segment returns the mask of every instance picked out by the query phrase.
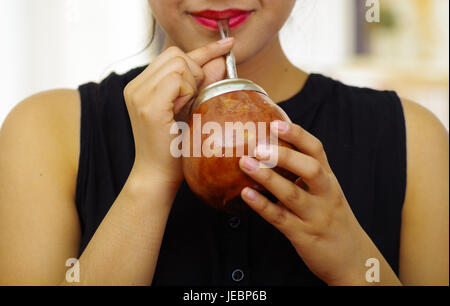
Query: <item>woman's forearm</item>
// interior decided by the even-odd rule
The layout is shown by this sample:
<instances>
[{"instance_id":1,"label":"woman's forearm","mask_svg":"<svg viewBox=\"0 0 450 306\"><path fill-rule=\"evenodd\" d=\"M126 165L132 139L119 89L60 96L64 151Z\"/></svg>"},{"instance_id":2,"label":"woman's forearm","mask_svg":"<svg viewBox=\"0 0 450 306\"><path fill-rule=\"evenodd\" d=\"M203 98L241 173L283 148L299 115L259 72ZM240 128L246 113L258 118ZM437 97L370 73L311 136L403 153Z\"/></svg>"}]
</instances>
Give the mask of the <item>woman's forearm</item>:
<instances>
[{"instance_id":1,"label":"woman's forearm","mask_svg":"<svg viewBox=\"0 0 450 306\"><path fill-rule=\"evenodd\" d=\"M348 272L347 277L327 284L333 286L403 286L400 280L384 257L367 234L364 231L364 237L361 244L358 248L358 254L354 255L353 262L349 263L348 267L345 267Z\"/></svg>"},{"instance_id":2,"label":"woman's forearm","mask_svg":"<svg viewBox=\"0 0 450 306\"><path fill-rule=\"evenodd\" d=\"M178 187L165 182L156 176L143 179L131 174L119 195L79 259L80 277L80 283L69 283L73 285L150 285L153 277L168 216ZM63 280L62 285L70 285Z\"/></svg>"}]
</instances>

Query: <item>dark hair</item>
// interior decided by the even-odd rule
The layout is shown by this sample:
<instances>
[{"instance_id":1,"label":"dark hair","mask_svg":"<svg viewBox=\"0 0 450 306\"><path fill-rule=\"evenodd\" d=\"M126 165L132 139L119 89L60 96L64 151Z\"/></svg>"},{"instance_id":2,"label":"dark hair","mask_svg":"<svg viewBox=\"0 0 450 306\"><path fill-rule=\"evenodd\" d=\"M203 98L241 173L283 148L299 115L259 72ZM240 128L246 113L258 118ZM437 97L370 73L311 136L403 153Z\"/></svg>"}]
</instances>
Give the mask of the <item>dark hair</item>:
<instances>
[{"instance_id":1,"label":"dark hair","mask_svg":"<svg viewBox=\"0 0 450 306\"><path fill-rule=\"evenodd\" d=\"M162 29L159 25L156 19L153 15L151 15L152 23L152 31L151 36L146 46L137 53L134 56L143 52L146 50L151 48L153 44L158 44L155 46L159 52L161 51L165 38L165 34Z\"/></svg>"}]
</instances>

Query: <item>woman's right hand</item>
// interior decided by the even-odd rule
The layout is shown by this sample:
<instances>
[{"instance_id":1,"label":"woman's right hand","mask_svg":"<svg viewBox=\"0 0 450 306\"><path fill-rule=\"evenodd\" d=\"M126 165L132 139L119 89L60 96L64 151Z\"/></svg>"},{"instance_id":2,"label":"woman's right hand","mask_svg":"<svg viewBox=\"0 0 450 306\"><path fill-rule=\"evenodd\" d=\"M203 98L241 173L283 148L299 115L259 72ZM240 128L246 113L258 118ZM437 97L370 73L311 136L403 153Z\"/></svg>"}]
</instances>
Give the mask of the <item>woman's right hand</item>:
<instances>
[{"instance_id":1,"label":"woman's right hand","mask_svg":"<svg viewBox=\"0 0 450 306\"><path fill-rule=\"evenodd\" d=\"M199 89L224 78L226 70L223 56L231 50L234 40L230 38L216 42L187 53L176 47L170 47L160 55L137 77L124 88L124 95L133 131L135 147L135 159L131 175L136 175L140 178L147 179L156 179L173 184L177 188L183 179L181 167L181 159L173 157L170 153L170 144L176 135L170 135L170 129L175 120L175 116L179 115L184 106L196 96Z\"/></svg>"}]
</instances>

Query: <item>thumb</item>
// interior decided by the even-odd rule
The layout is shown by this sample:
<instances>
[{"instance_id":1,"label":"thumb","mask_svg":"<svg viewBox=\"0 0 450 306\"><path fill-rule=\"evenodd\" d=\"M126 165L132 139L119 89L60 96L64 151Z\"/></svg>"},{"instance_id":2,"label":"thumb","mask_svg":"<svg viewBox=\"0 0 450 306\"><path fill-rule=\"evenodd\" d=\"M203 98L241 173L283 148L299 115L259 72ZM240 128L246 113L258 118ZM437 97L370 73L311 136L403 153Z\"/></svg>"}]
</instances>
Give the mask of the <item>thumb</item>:
<instances>
[{"instance_id":1,"label":"thumb","mask_svg":"<svg viewBox=\"0 0 450 306\"><path fill-rule=\"evenodd\" d=\"M204 76L205 76L203 82L199 88L200 90L209 85L215 82L225 79L226 73L226 63L224 57L219 57L212 60L203 66Z\"/></svg>"}]
</instances>

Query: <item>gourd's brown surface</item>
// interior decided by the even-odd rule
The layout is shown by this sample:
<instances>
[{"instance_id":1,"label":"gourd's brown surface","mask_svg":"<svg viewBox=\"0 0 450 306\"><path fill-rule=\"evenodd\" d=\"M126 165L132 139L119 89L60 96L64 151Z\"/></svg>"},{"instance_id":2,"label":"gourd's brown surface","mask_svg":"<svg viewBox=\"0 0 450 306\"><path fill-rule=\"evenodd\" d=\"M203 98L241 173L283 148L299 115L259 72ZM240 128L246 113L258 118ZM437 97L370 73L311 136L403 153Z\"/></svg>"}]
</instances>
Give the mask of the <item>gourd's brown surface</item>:
<instances>
[{"instance_id":1,"label":"gourd's brown surface","mask_svg":"<svg viewBox=\"0 0 450 306\"><path fill-rule=\"evenodd\" d=\"M270 123L275 120L289 120L281 109L264 95L254 91L237 91L224 94L214 98L202 104L193 112L189 123L190 131L190 157L183 157L182 161L184 176L191 190L208 205L231 213L245 211L247 207L240 197L242 189L249 186L263 193L267 193L264 187L254 181L239 168L239 160L241 156L237 156L237 148L241 149L245 155L252 155L254 148L253 143L269 143ZM208 122L215 122L219 124L222 130L222 139L217 147L210 146L218 156L207 157L202 153L201 157L193 157L194 128L193 119L194 114L200 114L202 128ZM264 133L258 133L258 127L255 134L248 130L243 130L243 142L233 133L232 139L229 137L233 147L233 157L224 154L231 151L230 147L226 148L225 135L225 122L235 123L240 122L244 125L249 122L254 122L257 128L260 121L265 123L265 139L259 139ZM276 166L275 171L292 181L296 178L293 174ZM207 138L212 135L201 133L201 140L202 147ZM293 148L290 144L278 139L278 145ZM252 138L257 138L255 142Z\"/></svg>"}]
</instances>

